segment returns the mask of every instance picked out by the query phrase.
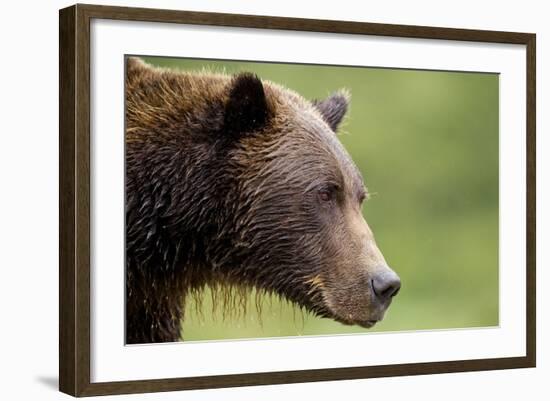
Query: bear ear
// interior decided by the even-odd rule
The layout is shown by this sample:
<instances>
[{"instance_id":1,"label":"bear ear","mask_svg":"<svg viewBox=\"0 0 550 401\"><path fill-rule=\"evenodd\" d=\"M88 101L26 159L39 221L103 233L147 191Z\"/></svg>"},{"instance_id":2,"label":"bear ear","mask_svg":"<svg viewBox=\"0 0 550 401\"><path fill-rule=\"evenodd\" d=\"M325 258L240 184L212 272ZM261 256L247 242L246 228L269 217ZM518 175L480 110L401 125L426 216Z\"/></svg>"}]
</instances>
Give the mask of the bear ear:
<instances>
[{"instance_id":1,"label":"bear ear","mask_svg":"<svg viewBox=\"0 0 550 401\"><path fill-rule=\"evenodd\" d=\"M260 79L254 74L245 72L234 76L232 80L227 103L226 102L224 117L224 130L233 136L237 136L255 131L262 128L266 124L268 116L268 107L263 85Z\"/></svg>"},{"instance_id":2,"label":"bear ear","mask_svg":"<svg viewBox=\"0 0 550 401\"><path fill-rule=\"evenodd\" d=\"M323 100L313 100L313 104L320 113L325 121L335 133L336 132L346 113L348 108L350 96L347 91L340 91Z\"/></svg>"}]
</instances>

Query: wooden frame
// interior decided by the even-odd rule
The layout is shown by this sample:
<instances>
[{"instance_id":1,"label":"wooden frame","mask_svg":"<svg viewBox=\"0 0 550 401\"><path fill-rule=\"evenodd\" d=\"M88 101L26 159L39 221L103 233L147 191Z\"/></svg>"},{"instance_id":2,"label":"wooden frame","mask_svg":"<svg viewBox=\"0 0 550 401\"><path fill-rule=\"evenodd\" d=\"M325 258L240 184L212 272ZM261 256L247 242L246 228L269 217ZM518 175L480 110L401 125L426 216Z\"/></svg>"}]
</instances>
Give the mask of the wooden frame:
<instances>
[{"instance_id":1,"label":"wooden frame","mask_svg":"<svg viewBox=\"0 0 550 401\"><path fill-rule=\"evenodd\" d=\"M536 206L535 201L535 55L536 39L535 34L334 21L242 15L83 5L76 5L61 10L59 19L60 33L60 187L59 214L60 218L59 367L59 387L61 391L74 396L83 396L271 384L366 378L468 371L534 367L536 362L535 225ZM526 45L527 97L527 160L526 295L526 356L520 357L340 368L167 379L90 383L90 142L90 22L91 18L179 23L203 25L340 33L518 44Z\"/></svg>"}]
</instances>

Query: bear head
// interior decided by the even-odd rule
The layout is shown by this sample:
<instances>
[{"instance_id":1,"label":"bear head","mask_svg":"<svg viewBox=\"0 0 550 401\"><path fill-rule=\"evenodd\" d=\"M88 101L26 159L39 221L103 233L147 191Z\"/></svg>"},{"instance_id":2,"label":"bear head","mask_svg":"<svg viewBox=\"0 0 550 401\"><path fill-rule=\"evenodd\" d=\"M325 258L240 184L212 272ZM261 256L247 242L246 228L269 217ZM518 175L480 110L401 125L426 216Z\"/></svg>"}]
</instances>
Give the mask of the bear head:
<instances>
[{"instance_id":1,"label":"bear head","mask_svg":"<svg viewBox=\"0 0 550 401\"><path fill-rule=\"evenodd\" d=\"M387 264L362 213L362 205L368 194L361 174L335 133L348 110L349 96L345 91L337 92L323 100L308 101L293 91L246 72L230 76L203 74L196 82L190 74L155 70L136 60L133 68L148 69L142 76L149 81L158 74L156 88L189 88L178 96L195 98L182 101L178 113L185 122L177 129L170 125L172 136L169 143L186 143L181 154L187 161L178 179L188 195L173 196L169 214L176 216L170 236L174 241L182 233L196 241L186 247L194 250L208 280L253 288L280 296L319 316L331 318L342 323L370 327L380 320L400 287L399 277ZM192 174L198 170L209 171L195 181ZM164 122L179 119L174 111L170 117L161 116ZM159 99L152 110L159 110L162 103ZM185 254L185 246L180 243L179 254ZM192 260L181 255L180 260ZM192 141L183 137L195 136ZM197 109L203 117L197 118ZM172 180L173 187L179 182Z\"/></svg>"}]
</instances>

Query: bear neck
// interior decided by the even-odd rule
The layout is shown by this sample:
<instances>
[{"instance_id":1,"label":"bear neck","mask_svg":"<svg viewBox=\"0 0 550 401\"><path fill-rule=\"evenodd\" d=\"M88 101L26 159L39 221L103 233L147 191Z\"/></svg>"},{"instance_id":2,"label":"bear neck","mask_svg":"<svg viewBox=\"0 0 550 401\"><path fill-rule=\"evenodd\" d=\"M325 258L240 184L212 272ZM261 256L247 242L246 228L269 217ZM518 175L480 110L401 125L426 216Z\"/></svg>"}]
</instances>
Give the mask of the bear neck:
<instances>
[{"instance_id":1,"label":"bear neck","mask_svg":"<svg viewBox=\"0 0 550 401\"><path fill-rule=\"evenodd\" d=\"M233 234L234 221L237 189L233 173L227 163L226 151L220 152L218 147L200 143L171 146L151 143L139 145L128 143L127 154L134 159L133 165L140 165L133 171L127 171L127 256L129 262L164 271L179 271L188 276L199 275L204 278L227 265L237 263L236 256L231 252L232 244L228 243Z\"/></svg>"}]
</instances>

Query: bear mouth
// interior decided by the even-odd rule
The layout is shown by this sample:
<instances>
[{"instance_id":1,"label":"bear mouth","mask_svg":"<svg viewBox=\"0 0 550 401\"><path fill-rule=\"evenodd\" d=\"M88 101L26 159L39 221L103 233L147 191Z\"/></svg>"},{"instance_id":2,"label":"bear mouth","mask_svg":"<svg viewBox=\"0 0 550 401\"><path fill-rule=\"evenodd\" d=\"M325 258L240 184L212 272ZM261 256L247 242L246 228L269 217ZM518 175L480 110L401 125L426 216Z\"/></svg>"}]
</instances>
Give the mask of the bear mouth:
<instances>
[{"instance_id":1,"label":"bear mouth","mask_svg":"<svg viewBox=\"0 0 550 401\"><path fill-rule=\"evenodd\" d=\"M371 328L376 325L379 321L380 320L366 320L364 321L357 321L355 324L361 327L366 328Z\"/></svg>"},{"instance_id":2,"label":"bear mouth","mask_svg":"<svg viewBox=\"0 0 550 401\"><path fill-rule=\"evenodd\" d=\"M364 319L360 319L346 318L337 315L333 313L325 313L320 317L328 318L347 326L357 326L368 329L374 326L382 320L382 318L376 319L377 318Z\"/></svg>"},{"instance_id":3,"label":"bear mouth","mask_svg":"<svg viewBox=\"0 0 550 401\"><path fill-rule=\"evenodd\" d=\"M333 317L333 319L345 325L352 326L354 325L369 329L376 325L381 319L380 320L376 319L360 320L352 320L337 318L338 317Z\"/></svg>"},{"instance_id":4,"label":"bear mouth","mask_svg":"<svg viewBox=\"0 0 550 401\"><path fill-rule=\"evenodd\" d=\"M330 306L325 303L321 305L315 305L309 304L303 305L307 311L318 317L332 320L347 326L357 326L368 329L372 328L378 323L384 319L385 309L373 311L365 316L360 317L351 315L345 315L337 313L330 308Z\"/></svg>"}]
</instances>

